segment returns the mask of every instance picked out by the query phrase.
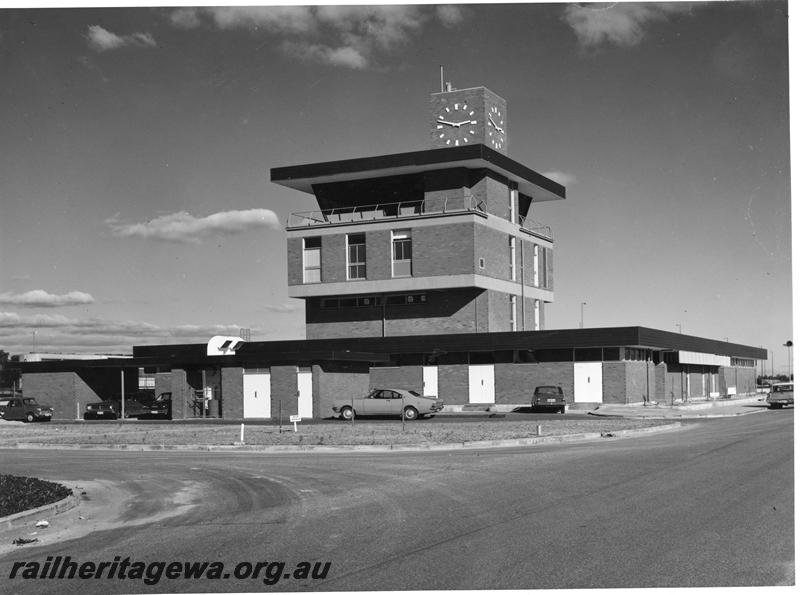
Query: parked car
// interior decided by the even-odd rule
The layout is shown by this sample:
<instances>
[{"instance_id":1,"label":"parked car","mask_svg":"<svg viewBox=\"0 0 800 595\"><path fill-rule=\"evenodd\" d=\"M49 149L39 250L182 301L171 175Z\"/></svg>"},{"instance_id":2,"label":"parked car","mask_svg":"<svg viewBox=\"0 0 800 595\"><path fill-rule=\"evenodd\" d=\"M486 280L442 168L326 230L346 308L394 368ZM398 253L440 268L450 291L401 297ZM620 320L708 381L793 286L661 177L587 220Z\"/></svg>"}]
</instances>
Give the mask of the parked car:
<instances>
[{"instance_id":1,"label":"parked car","mask_svg":"<svg viewBox=\"0 0 800 595\"><path fill-rule=\"evenodd\" d=\"M539 409L554 410L564 414L566 409L566 400L562 388L558 386L547 386L537 386L534 390L534 394L532 398L531 405L533 409Z\"/></svg>"},{"instance_id":2,"label":"parked car","mask_svg":"<svg viewBox=\"0 0 800 595\"><path fill-rule=\"evenodd\" d=\"M434 396L424 396L412 390L392 388L376 388L364 397L347 400L339 400L334 403L333 408L334 413L347 421L355 416L400 416L401 411L405 419L411 420L428 415L433 415L443 409L444 405L443 401Z\"/></svg>"},{"instance_id":3,"label":"parked car","mask_svg":"<svg viewBox=\"0 0 800 595\"><path fill-rule=\"evenodd\" d=\"M122 415L122 406L120 400L105 400L100 402L90 403L86 405L83 417L86 420L108 419L113 420L119 419ZM125 418L135 418L148 411L148 409L138 401L131 399L125 399Z\"/></svg>"},{"instance_id":4,"label":"parked car","mask_svg":"<svg viewBox=\"0 0 800 595\"><path fill-rule=\"evenodd\" d=\"M172 406L171 402L172 392L166 392L161 394L152 401L144 403L145 411L139 415L139 419L172 419Z\"/></svg>"},{"instance_id":5,"label":"parked car","mask_svg":"<svg viewBox=\"0 0 800 595\"><path fill-rule=\"evenodd\" d=\"M12 420L31 422L39 420L42 421L51 421L53 414L53 408L47 405L39 404L33 397L14 397L14 398L0 400L0 418L11 421Z\"/></svg>"},{"instance_id":6,"label":"parked car","mask_svg":"<svg viewBox=\"0 0 800 595\"><path fill-rule=\"evenodd\" d=\"M766 402L771 409L781 408L784 406L793 405L793 382L782 382L773 384L769 394L766 399Z\"/></svg>"}]
</instances>

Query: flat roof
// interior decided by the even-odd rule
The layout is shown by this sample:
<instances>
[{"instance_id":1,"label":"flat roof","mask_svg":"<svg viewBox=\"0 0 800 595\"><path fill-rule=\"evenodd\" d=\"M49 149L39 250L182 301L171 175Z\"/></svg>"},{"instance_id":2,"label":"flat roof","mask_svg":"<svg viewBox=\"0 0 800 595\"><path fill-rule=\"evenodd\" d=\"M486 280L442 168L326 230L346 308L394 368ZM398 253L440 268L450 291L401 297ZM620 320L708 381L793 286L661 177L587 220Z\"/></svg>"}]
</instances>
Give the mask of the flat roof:
<instances>
[{"instance_id":1,"label":"flat roof","mask_svg":"<svg viewBox=\"0 0 800 595\"><path fill-rule=\"evenodd\" d=\"M565 187L483 144L473 144L463 146L343 160L273 168L269 171L272 182L314 195L312 184L320 184L427 172L455 167L464 167L472 169L488 169L518 184L520 192L529 196L536 202L566 199Z\"/></svg>"},{"instance_id":2,"label":"flat roof","mask_svg":"<svg viewBox=\"0 0 800 595\"><path fill-rule=\"evenodd\" d=\"M17 367L26 372L66 371L85 368L179 367L260 365L266 362L302 362L321 361L388 362L391 355L437 353L488 352L521 349L531 350L615 347L634 347L666 351L682 350L758 360L767 360L767 349L637 326L625 327L479 333L303 340L263 341L246 342L235 355L211 356L206 355L206 344L186 344L133 346L133 359L84 360L40 362L9 362L9 367Z\"/></svg>"}]
</instances>

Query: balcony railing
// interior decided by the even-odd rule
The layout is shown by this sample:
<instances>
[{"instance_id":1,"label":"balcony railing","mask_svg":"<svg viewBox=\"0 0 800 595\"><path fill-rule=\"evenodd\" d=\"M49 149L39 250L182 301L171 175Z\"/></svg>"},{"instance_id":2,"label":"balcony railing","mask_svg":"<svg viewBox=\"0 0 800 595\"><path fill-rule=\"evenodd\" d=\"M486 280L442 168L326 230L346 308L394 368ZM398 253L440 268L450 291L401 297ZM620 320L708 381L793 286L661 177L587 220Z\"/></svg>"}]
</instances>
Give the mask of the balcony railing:
<instances>
[{"instance_id":1,"label":"balcony railing","mask_svg":"<svg viewBox=\"0 0 800 595\"><path fill-rule=\"evenodd\" d=\"M519 226L523 229L535 235L551 241L553 240L553 235L550 226L537 222L520 215L519 218Z\"/></svg>"},{"instance_id":2,"label":"balcony railing","mask_svg":"<svg viewBox=\"0 0 800 595\"><path fill-rule=\"evenodd\" d=\"M288 217L287 228L297 228L323 226L364 221L374 221L410 218L445 214L474 212L486 214L486 207L484 202L471 195L448 195L438 196L434 195L422 200L352 206L325 210L293 213ZM538 237L552 241L553 237L551 227L519 215L518 226Z\"/></svg>"},{"instance_id":3,"label":"balcony railing","mask_svg":"<svg viewBox=\"0 0 800 595\"><path fill-rule=\"evenodd\" d=\"M311 211L291 214L287 221L287 228L306 227L365 221L408 218L444 214L467 212L474 212L485 213L485 204L469 194L457 196L432 196L423 200L386 203L371 205L362 205L318 211Z\"/></svg>"}]
</instances>

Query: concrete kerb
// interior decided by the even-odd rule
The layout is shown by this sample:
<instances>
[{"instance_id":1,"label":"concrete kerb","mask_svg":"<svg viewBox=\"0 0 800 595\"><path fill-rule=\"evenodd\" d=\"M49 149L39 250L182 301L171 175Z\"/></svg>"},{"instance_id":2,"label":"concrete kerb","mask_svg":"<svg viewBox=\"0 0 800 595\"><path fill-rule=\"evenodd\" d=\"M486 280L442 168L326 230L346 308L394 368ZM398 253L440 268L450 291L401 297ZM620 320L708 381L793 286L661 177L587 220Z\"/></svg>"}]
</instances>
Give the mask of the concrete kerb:
<instances>
[{"instance_id":1,"label":"concrete kerb","mask_svg":"<svg viewBox=\"0 0 800 595\"><path fill-rule=\"evenodd\" d=\"M74 492L69 496L56 502L0 518L0 527L6 529L12 529L21 525L28 521L32 517L41 517L52 516L69 510L78 506L79 498Z\"/></svg>"},{"instance_id":2,"label":"concrete kerb","mask_svg":"<svg viewBox=\"0 0 800 595\"><path fill-rule=\"evenodd\" d=\"M0 448L78 450L102 450L139 452L148 451L181 451L266 453L308 452L323 453L378 452L442 451L471 449L500 448L602 439L635 437L636 435L675 430L683 427L680 422L668 424L644 428L623 430L606 433L597 432L524 438L448 443L424 444L352 445L191 445L162 445L118 444L114 445L70 444L18 443L14 445L0 446Z\"/></svg>"}]
</instances>

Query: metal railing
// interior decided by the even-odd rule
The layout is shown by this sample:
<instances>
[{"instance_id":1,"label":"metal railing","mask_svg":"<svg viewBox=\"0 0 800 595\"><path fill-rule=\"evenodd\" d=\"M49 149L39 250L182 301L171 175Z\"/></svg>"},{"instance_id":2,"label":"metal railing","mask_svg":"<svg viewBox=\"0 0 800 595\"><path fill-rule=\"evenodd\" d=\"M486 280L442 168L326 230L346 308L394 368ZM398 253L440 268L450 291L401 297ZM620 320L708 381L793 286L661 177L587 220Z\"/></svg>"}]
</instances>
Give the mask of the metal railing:
<instances>
[{"instance_id":1,"label":"metal railing","mask_svg":"<svg viewBox=\"0 0 800 595\"><path fill-rule=\"evenodd\" d=\"M553 234L550 226L537 222L520 215L519 218L519 226L523 229L542 238L552 241L553 239Z\"/></svg>"},{"instance_id":2,"label":"metal railing","mask_svg":"<svg viewBox=\"0 0 800 595\"><path fill-rule=\"evenodd\" d=\"M422 200L362 205L317 211L292 213L287 220L287 228L316 226L363 221L410 218L430 215L469 212L476 212L485 213L485 204L471 195L459 195L457 196L432 196Z\"/></svg>"}]
</instances>

